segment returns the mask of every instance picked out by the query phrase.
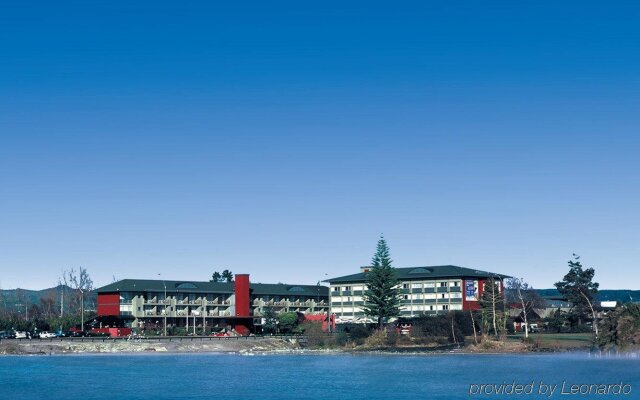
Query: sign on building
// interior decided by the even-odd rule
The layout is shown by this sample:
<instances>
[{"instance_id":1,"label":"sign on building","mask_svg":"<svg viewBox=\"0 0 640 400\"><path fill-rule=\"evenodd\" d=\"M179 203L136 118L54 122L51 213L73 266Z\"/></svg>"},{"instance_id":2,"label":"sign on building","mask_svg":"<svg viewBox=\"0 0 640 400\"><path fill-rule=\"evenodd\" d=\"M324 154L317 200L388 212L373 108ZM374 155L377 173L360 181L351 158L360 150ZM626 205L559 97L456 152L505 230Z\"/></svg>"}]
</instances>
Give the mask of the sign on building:
<instances>
[{"instance_id":1,"label":"sign on building","mask_svg":"<svg viewBox=\"0 0 640 400\"><path fill-rule=\"evenodd\" d=\"M476 281L472 280L465 280L465 296L467 301L477 301L477 290Z\"/></svg>"}]
</instances>

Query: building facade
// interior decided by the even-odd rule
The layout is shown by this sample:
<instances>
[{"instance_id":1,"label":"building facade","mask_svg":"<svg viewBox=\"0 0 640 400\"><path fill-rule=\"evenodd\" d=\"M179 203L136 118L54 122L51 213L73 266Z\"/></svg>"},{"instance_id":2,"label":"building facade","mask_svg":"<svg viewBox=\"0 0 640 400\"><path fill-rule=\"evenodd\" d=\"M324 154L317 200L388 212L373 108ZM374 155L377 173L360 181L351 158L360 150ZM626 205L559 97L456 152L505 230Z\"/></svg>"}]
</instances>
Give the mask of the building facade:
<instances>
[{"instance_id":1,"label":"building facade","mask_svg":"<svg viewBox=\"0 0 640 400\"><path fill-rule=\"evenodd\" d=\"M241 334L246 334L260 329L263 322L262 317L265 307L271 307L276 313L287 312L297 312L310 315L328 314L328 288L320 285L298 285L250 283L249 274L236 274L234 282L203 282L156 280L141 280L129 279L121 280L97 289L97 309L98 319L114 321L124 327L142 328L146 326L163 326L186 328L187 332L214 331L218 328L231 328Z\"/></svg>"},{"instance_id":2,"label":"building facade","mask_svg":"<svg viewBox=\"0 0 640 400\"><path fill-rule=\"evenodd\" d=\"M494 279L500 282L499 289L503 290L503 280L509 277L505 275L451 265L405 268L396 268L396 277L399 282L399 290L402 297L400 317L414 317L457 310L474 310L479 308L479 300L482 295L485 282L489 279ZM353 322L360 323L375 321L366 317L363 310L364 296L366 289L366 274L371 267L362 267L360 273L335 278L327 280L330 285L330 297L331 313L335 314L337 323Z\"/></svg>"}]
</instances>

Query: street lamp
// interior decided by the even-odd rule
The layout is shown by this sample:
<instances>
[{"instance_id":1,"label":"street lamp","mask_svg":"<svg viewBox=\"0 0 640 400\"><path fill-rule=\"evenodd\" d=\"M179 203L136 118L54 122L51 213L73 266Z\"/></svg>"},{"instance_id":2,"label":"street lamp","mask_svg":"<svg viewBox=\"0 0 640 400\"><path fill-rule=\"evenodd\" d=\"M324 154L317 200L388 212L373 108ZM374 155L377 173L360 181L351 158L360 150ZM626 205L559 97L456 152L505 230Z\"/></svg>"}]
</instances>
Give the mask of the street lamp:
<instances>
[{"instance_id":1,"label":"street lamp","mask_svg":"<svg viewBox=\"0 0 640 400\"><path fill-rule=\"evenodd\" d=\"M164 289L164 300L163 298L164 308L163 312L164 314L164 335L166 338L167 334L167 293L165 279L161 278L163 283ZM162 274L158 274L159 277Z\"/></svg>"},{"instance_id":2,"label":"street lamp","mask_svg":"<svg viewBox=\"0 0 640 400\"><path fill-rule=\"evenodd\" d=\"M331 286L329 282L328 294L327 309L327 332L330 333L332 332L331 317ZM328 274L326 272L325 274L325 280L329 279L328 278Z\"/></svg>"}]
</instances>

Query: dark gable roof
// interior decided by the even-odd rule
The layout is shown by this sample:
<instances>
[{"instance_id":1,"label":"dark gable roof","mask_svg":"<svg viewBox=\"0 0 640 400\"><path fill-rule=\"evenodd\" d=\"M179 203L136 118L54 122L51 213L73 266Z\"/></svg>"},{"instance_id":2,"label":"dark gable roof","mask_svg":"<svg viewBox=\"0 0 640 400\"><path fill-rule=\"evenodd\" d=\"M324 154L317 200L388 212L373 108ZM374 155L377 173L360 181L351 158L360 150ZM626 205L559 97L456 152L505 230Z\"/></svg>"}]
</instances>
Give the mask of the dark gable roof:
<instances>
[{"instance_id":1,"label":"dark gable roof","mask_svg":"<svg viewBox=\"0 0 640 400\"><path fill-rule=\"evenodd\" d=\"M219 282L197 281L146 280L138 279L125 279L110 284L97 289L97 293L116 292L140 292L144 291L155 292L164 292L166 284L167 292L175 293L176 292L189 292L194 293L205 292L234 293L234 283Z\"/></svg>"},{"instance_id":2,"label":"dark gable roof","mask_svg":"<svg viewBox=\"0 0 640 400\"><path fill-rule=\"evenodd\" d=\"M329 288L321 285L305 285L283 284L265 284L257 283L255 284L251 283L251 295L274 295L305 296L328 296L329 292Z\"/></svg>"},{"instance_id":3,"label":"dark gable roof","mask_svg":"<svg viewBox=\"0 0 640 400\"><path fill-rule=\"evenodd\" d=\"M234 293L234 283L219 282L181 281L144 280L134 279L125 279L102 287L97 289L97 293L130 292L164 292L166 286L167 293L174 293L178 292L189 293L226 293L230 294ZM250 283L251 295L268 295L311 296L328 296L329 288L325 286L315 285L273 284Z\"/></svg>"},{"instance_id":4,"label":"dark gable roof","mask_svg":"<svg viewBox=\"0 0 640 400\"><path fill-rule=\"evenodd\" d=\"M398 280L402 281L428 279L445 278L485 278L496 277L502 279L509 278L509 276L490 272L451 265L445 265L441 266L424 266L405 268L396 268L396 276ZM366 273L358 273L325 280L325 282L334 283L366 282Z\"/></svg>"}]
</instances>

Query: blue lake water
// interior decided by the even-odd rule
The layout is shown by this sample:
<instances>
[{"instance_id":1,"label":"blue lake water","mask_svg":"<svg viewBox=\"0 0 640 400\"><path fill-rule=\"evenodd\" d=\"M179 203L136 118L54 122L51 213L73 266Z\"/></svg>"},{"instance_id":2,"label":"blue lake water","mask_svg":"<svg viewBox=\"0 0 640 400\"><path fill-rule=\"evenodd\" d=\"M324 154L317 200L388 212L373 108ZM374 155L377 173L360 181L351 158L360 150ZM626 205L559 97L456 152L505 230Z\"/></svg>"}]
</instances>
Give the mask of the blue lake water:
<instances>
[{"instance_id":1,"label":"blue lake water","mask_svg":"<svg viewBox=\"0 0 640 400\"><path fill-rule=\"evenodd\" d=\"M0 399L203 399L226 398L257 399L443 399L528 398L576 399L609 397L640 400L640 358L599 358L581 354L519 355L356 355L342 354L320 355L250 355L212 354L112 355L14 356L0 357ZM563 382L565 393L572 385L595 384L618 384L622 382L628 394L610 396L561 393ZM481 384L499 385L515 383L523 385L524 394L490 395L493 389L479 389ZM553 395L541 394L542 385L557 385Z\"/></svg>"}]
</instances>

